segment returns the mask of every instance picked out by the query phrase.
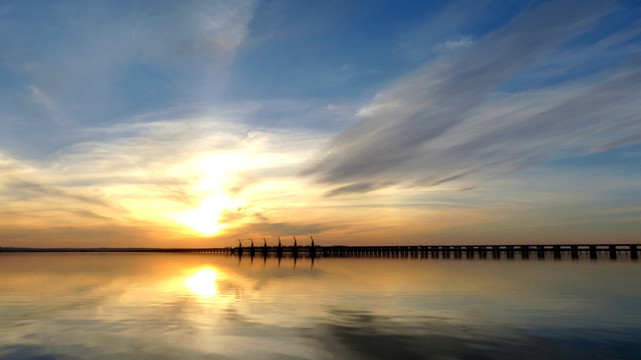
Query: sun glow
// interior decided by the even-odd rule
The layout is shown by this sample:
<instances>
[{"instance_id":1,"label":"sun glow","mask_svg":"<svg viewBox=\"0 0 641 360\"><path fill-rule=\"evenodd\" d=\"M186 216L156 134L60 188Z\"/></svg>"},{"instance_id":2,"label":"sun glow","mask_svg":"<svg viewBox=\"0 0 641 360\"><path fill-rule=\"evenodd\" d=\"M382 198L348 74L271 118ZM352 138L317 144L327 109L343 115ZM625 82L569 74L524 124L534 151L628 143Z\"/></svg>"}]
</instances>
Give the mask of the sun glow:
<instances>
[{"instance_id":1,"label":"sun glow","mask_svg":"<svg viewBox=\"0 0 641 360\"><path fill-rule=\"evenodd\" d=\"M194 293L204 298L209 298L217 294L216 284L216 280L218 277L218 273L211 268L205 268L198 271L194 274L185 280L185 285Z\"/></svg>"},{"instance_id":2,"label":"sun glow","mask_svg":"<svg viewBox=\"0 0 641 360\"><path fill-rule=\"evenodd\" d=\"M185 214L179 217L179 221L185 225L206 236L213 235L217 233L227 225L220 223L222 213L226 210L237 208L242 205L239 201L234 201L229 197L221 193L217 193L208 197L200 203L199 207L189 211Z\"/></svg>"}]
</instances>

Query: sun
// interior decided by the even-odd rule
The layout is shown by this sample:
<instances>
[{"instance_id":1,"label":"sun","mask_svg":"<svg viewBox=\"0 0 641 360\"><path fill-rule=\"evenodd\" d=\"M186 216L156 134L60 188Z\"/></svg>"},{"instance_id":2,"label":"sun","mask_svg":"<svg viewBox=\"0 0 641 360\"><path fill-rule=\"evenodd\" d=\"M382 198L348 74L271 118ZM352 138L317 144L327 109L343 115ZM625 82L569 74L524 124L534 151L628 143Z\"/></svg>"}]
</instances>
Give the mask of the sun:
<instances>
[{"instance_id":1,"label":"sun","mask_svg":"<svg viewBox=\"0 0 641 360\"><path fill-rule=\"evenodd\" d=\"M234 201L230 197L220 193L216 193L203 200L197 208L188 211L177 219L181 222L181 223L193 229L202 235L209 236L216 234L227 225L220 223L221 214L228 209L233 209L240 206L238 201Z\"/></svg>"}]
</instances>

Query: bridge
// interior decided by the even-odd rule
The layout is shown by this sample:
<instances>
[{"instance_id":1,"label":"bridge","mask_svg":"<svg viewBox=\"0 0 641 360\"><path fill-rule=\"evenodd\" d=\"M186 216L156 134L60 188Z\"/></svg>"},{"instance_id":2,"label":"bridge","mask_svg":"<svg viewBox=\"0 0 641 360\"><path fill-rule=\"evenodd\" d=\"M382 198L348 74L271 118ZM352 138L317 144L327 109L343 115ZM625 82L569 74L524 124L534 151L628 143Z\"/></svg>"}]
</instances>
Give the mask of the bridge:
<instances>
[{"instance_id":1,"label":"bridge","mask_svg":"<svg viewBox=\"0 0 641 360\"><path fill-rule=\"evenodd\" d=\"M517 255L523 259L535 258L542 259L549 257L561 259L564 254L573 259L578 259L581 254L588 255L590 259L597 259L600 254L606 254L611 259L617 259L619 253L629 254L630 259L637 260L641 249L641 244L546 244L526 245L522 244L510 245L427 245L393 246L321 246L315 245L312 238L311 245L301 246L295 241L294 245L283 246L280 242L277 246L268 246L265 240L263 246L254 246L253 242L248 246L243 246L241 240L238 247L190 248L30 248L0 247L0 253L7 252L145 252L223 254L239 256L247 255L252 256L292 256L296 258L300 256L311 257L340 257L399 258L486 258L490 257L496 259L502 258L513 259Z\"/></svg>"},{"instance_id":2,"label":"bridge","mask_svg":"<svg viewBox=\"0 0 641 360\"><path fill-rule=\"evenodd\" d=\"M429 258L486 258L490 257L495 258L514 258L516 253L525 260L534 257L542 260L548 256L559 259L565 254L569 254L571 258L578 259L580 254L588 254L591 259L597 259L599 253L606 253L610 259L616 259L619 253L629 253L630 258L636 260L638 257L641 244L567 244L509 245L423 245L401 246L318 246L313 244L306 246L293 245L289 246L266 246L256 246L252 245L243 247L241 243L236 247L185 250L189 252L208 253L220 253L241 256L245 254L252 256L260 255L268 256L288 254L295 257L302 255L313 257L396 257Z\"/></svg>"}]
</instances>

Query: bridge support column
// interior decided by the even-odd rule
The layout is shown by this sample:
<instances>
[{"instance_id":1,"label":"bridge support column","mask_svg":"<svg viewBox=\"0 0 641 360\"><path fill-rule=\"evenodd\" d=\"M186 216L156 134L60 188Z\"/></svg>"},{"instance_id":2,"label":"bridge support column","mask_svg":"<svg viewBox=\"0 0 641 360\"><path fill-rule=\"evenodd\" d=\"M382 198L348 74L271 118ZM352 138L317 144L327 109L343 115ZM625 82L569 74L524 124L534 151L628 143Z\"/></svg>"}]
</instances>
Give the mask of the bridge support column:
<instances>
[{"instance_id":1,"label":"bridge support column","mask_svg":"<svg viewBox=\"0 0 641 360\"><path fill-rule=\"evenodd\" d=\"M572 245L571 248L571 255L572 259L578 259L579 257L578 251L578 247L576 245Z\"/></svg>"},{"instance_id":2,"label":"bridge support column","mask_svg":"<svg viewBox=\"0 0 641 360\"><path fill-rule=\"evenodd\" d=\"M442 249L443 254L443 258L450 258L450 251L449 246L443 246Z\"/></svg>"},{"instance_id":3,"label":"bridge support column","mask_svg":"<svg viewBox=\"0 0 641 360\"><path fill-rule=\"evenodd\" d=\"M474 247L470 246L467 246L466 249L466 257L469 259L473 259L474 257L474 251L475 253Z\"/></svg>"},{"instance_id":4,"label":"bridge support column","mask_svg":"<svg viewBox=\"0 0 641 360\"><path fill-rule=\"evenodd\" d=\"M454 257L458 259L460 259L462 258L462 254L461 247L459 246L455 246L454 249Z\"/></svg>"},{"instance_id":5,"label":"bridge support column","mask_svg":"<svg viewBox=\"0 0 641 360\"><path fill-rule=\"evenodd\" d=\"M492 246L492 255L493 259L500 259L500 246Z\"/></svg>"}]
</instances>

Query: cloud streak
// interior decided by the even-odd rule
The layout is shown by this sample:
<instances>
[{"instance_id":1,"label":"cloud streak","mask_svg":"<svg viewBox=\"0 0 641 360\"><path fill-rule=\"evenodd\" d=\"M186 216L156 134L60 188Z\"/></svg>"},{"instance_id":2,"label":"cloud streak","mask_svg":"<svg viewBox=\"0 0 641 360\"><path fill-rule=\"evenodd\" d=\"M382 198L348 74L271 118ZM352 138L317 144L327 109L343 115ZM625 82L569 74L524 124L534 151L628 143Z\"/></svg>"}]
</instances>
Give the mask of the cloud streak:
<instances>
[{"instance_id":1,"label":"cloud streak","mask_svg":"<svg viewBox=\"0 0 641 360\"><path fill-rule=\"evenodd\" d=\"M230 65L249 30L248 26L254 14L255 4L254 0L232 1L221 0L205 2L158 3L153 1L131 2L123 4L59 2L36 8L16 2L7 5L7 13L0 15L5 30L0 38L0 118L0 140L14 155L40 157L78 141L75 132L78 128L117 123L134 115L177 106L198 107L208 105L226 89Z\"/></svg>"},{"instance_id":2,"label":"cloud streak","mask_svg":"<svg viewBox=\"0 0 641 360\"><path fill-rule=\"evenodd\" d=\"M474 187L484 182L554 158L580 155L599 149L637 142L641 133L640 109L638 101L641 96L641 77L639 52L632 45L627 48L627 61L616 63L605 71L542 87L510 92L501 89L512 81L551 59L560 46L591 30L590 26L611 10L605 3L549 2L521 15L466 47L447 53L378 93L372 102L359 111L360 122L335 137L312 165L302 173L312 175L322 183L341 185L327 195L362 192L396 184L407 186L433 186L455 182L460 189ZM623 29L600 42L585 46L580 50L589 51L591 46L602 48L604 43L620 44L621 33L627 33L635 29Z\"/></svg>"}]
</instances>

